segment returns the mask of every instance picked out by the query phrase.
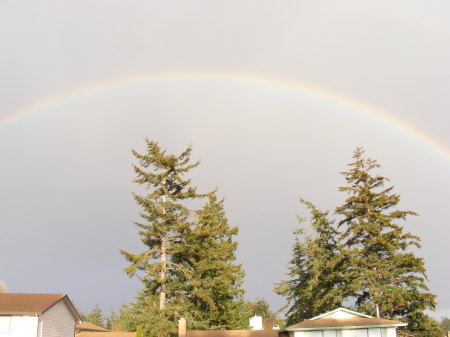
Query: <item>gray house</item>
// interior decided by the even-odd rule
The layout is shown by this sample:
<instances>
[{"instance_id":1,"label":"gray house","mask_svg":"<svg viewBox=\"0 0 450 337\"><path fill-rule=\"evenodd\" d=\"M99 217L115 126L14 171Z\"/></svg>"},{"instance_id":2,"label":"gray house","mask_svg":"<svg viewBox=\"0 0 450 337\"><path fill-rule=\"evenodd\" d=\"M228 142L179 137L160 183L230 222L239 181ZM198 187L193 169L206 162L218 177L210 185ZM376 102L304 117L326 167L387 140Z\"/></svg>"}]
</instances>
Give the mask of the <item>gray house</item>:
<instances>
[{"instance_id":1,"label":"gray house","mask_svg":"<svg viewBox=\"0 0 450 337\"><path fill-rule=\"evenodd\" d=\"M0 337L73 337L75 333L75 325L80 322L80 318L74 306L66 294L34 294L12 293L0 293Z\"/></svg>"}]
</instances>

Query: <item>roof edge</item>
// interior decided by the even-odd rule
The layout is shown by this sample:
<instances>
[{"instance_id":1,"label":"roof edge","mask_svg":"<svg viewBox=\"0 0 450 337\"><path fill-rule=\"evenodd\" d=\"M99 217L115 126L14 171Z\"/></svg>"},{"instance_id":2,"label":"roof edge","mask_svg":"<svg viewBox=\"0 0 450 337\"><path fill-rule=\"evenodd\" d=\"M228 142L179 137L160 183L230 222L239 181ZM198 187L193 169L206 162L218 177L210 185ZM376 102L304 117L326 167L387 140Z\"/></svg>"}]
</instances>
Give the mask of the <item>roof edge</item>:
<instances>
[{"instance_id":1,"label":"roof edge","mask_svg":"<svg viewBox=\"0 0 450 337\"><path fill-rule=\"evenodd\" d=\"M57 301L44 310L43 310L41 314L45 313L47 311L61 301L65 301L64 302L75 319L76 324L81 322L81 318L77 311L75 307L69 298L67 294L61 294L61 298Z\"/></svg>"},{"instance_id":2,"label":"roof edge","mask_svg":"<svg viewBox=\"0 0 450 337\"><path fill-rule=\"evenodd\" d=\"M345 312L353 314L367 318L375 318L375 317L365 314L348 309L343 307L340 307L335 309L324 313L317 316L313 317L307 320L313 320L318 319L323 317L334 313L338 311L345 311Z\"/></svg>"},{"instance_id":3,"label":"roof edge","mask_svg":"<svg viewBox=\"0 0 450 337\"><path fill-rule=\"evenodd\" d=\"M304 328L286 328L283 330L288 331L305 331L324 330L335 330L354 329L358 329L375 328L398 327L402 327L407 325L407 323L395 323L391 324L371 325L369 325L349 326L329 327Z\"/></svg>"}]
</instances>

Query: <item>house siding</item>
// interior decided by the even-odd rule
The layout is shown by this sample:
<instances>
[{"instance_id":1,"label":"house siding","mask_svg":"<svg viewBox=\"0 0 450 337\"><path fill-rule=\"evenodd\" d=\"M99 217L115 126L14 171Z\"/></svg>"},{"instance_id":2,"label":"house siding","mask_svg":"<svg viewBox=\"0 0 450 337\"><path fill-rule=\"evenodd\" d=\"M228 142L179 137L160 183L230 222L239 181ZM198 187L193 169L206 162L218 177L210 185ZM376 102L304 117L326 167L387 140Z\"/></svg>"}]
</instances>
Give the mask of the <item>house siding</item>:
<instances>
[{"instance_id":1,"label":"house siding","mask_svg":"<svg viewBox=\"0 0 450 337\"><path fill-rule=\"evenodd\" d=\"M73 337L75 333L75 320L72 314L68 308L64 301L60 301L46 311L41 315L40 320L42 335L38 335L38 337Z\"/></svg>"},{"instance_id":2,"label":"house siding","mask_svg":"<svg viewBox=\"0 0 450 337\"><path fill-rule=\"evenodd\" d=\"M290 332L289 335L291 337L396 337L396 328L368 328L370 329L361 328L359 329L354 329L320 330L302 331Z\"/></svg>"},{"instance_id":3,"label":"house siding","mask_svg":"<svg viewBox=\"0 0 450 337\"><path fill-rule=\"evenodd\" d=\"M355 332L355 337L368 337L368 329L356 329Z\"/></svg>"},{"instance_id":4,"label":"house siding","mask_svg":"<svg viewBox=\"0 0 450 337\"><path fill-rule=\"evenodd\" d=\"M36 337L36 335L38 324L38 316L2 316L2 326L0 332L0 337Z\"/></svg>"}]
</instances>

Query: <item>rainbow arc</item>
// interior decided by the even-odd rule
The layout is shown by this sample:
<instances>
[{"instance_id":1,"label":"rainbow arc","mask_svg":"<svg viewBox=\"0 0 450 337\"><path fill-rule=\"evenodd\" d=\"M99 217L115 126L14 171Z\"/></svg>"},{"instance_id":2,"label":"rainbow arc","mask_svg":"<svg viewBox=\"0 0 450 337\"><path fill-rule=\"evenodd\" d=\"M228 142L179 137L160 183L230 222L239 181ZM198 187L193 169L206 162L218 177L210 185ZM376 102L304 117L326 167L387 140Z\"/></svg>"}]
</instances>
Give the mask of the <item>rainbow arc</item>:
<instances>
[{"instance_id":1,"label":"rainbow arc","mask_svg":"<svg viewBox=\"0 0 450 337\"><path fill-rule=\"evenodd\" d=\"M347 107L372 117L387 125L393 126L424 144L429 148L450 160L450 150L427 134L386 112L375 108L351 98L340 95L334 92L304 84L300 82L292 80L241 73L210 71L178 71L176 72L163 72L151 74L144 74L122 77L111 80L89 84L50 96L32 103L26 106L21 107L0 119L0 126L7 124L20 119L28 115L57 105L67 101L73 100L85 96L134 85L146 84L170 81L183 82L203 80L212 81L224 81L272 87L306 94L345 107Z\"/></svg>"}]
</instances>

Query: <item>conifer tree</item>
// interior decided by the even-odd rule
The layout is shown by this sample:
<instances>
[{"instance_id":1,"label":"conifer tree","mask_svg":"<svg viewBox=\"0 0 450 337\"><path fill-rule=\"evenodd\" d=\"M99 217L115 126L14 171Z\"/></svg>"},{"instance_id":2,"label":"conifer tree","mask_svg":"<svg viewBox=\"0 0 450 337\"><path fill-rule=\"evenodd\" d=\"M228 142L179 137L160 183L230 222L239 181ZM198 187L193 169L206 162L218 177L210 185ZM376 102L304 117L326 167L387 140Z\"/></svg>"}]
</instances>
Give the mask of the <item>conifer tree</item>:
<instances>
[{"instance_id":1,"label":"conifer tree","mask_svg":"<svg viewBox=\"0 0 450 337\"><path fill-rule=\"evenodd\" d=\"M294 231L296 238L293 248L293 256L290 262L288 275L291 279L277 284L275 292L280 295L287 297L289 307L286 316L286 325L291 325L340 306L343 300L341 271L344 261L343 257L340 253L340 248L337 241L338 233L332 221L328 219L328 212L319 211L312 203L302 200L301 201L310 211L312 231L310 235L306 234L305 224L306 219L302 217L297 217L301 226Z\"/></svg>"},{"instance_id":2,"label":"conifer tree","mask_svg":"<svg viewBox=\"0 0 450 337\"><path fill-rule=\"evenodd\" d=\"M356 308L364 311L375 316L379 308L379 315L384 318L406 318L415 313L435 308L435 296L429 293L425 283L426 275L423 259L416 257L412 251L412 247L420 247L419 238L409 233L405 233L399 222L405 220L409 216L418 215L414 212L396 209L401 199L398 194L393 193L393 187L385 187L388 179L371 172L380 166L377 161L363 156L364 151L359 147L354 154L354 161L348 165L349 169L342 173L347 182L346 186L340 187L339 191L346 192L348 196L343 205L336 208L336 213L343 217L338 223L343 232L340 239L344 246L345 255L349 258L344 276L346 283L346 291L350 297L355 299Z\"/></svg>"},{"instance_id":3,"label":"conifer tree","mask_svg":"<svg viewBox=\"0 0 450 337\"><path fill-rule=\"evenodd\" d=\"M105 318L104 317L101 309L99 305L100 304L96 304L94 308L89 312L85 312L79 309L77 309L81 319L81 321L91 323L101 327L105 327L104 322Z\"/></svg>"},{"instance_id":4,"label":"conifer tree","mask_svg":"<svg viewBox=\"0 0 450 337\"><path fill-rule=\"evenodd\" d=\"M234 238L238 233L238 227L231 227L228 223L223 206L223 200L218 200L215 190L208 194L208 200L201 209L196 212L196 218L190 227L187 227L184 233L184 239L180 244L174 259L178 263L186 268L186 273L182 274L181 283L186 285L184 290L186 294L186 299L190 306L186 316L190 329L237 329L247 327L247 322L243 314L244 305L242 284L244 275L241 265L235 263L237 244Z\"/></svg>"},{"instance_id":5,"label":"conifer tree","mask_svg":"<svg viewBox=\"0 0 450 337\"><path fill-rule=\"evenodd\" d=\"M152 329L151 336L157 336L168 335L176 331L177 313L183 304L182 286L179 282L180 274L184 272L183 266L174 262L173 257L180 245L183 231L191 224L191 213L186 206L186 201L193 200L203 197L196 192L196 188L192 186L190 180L184 177L189 171L197 166L200 162L190 163L191 146L178 156L168 154L155 142L146 139L146 153L141 154L133 149L133 154L139 161L139 165L132 165L137 176L134 181L144 187L149 192L145 195L133 194L136 201L142 208L141 217L144 222L136 222L141 240L146 247L142 253L134 254L121 249L120 252L131 265L124 270L131 277L137 275L145 287L138 296L136 304L128 314L136 317L136 323L143 324L146 335Z\"/></svg>"},{"instance_id":6,"label":"conifer tree","mask_svg":"<svg viewBox=\"0 0 450 337\"><path fill-rule=\"evenodd\" d=\"M163 310L159 309L159 295L146 288L144 288L138 291L134 302L123 305L120 311L120 317L118 320L118 324L122 330L131 332L137 330L138 326L142 326L144 335L147 336L176 336L178 330L177 325L178 319L188 313L188 308L187 303L183 301L182 296L178 296L167 304Z\"/></svg>"},{"instance_id":7,"label":"conifer tree","mask_svg":"<svg viewBox=\"0 0 450 337\"><path fill-rule=\"evenodd\" d=\"M416 311L408 315L408 321L409 323L407 329L411 334L416 335L427 337L439 337L446 336L447 330L442 329L442 326L433 318L419 311Z\"/></svg>"},{"instance_id":8,"label":"conifer tree","mask_svg":"<svg viewBox=\"0 0 450 337\"><path fill-rule=\"evenodd\" d=\"M450 332L450 320L449 318L445 316L446 317L441 317L439 324L443 330L448 332L449 330Z\"/></svg>"},{"instance_id":9,"label":"conifer tree","mask_svg":"<svg viewBox=\"0 0 450 337\"><path fill-rule=\"evenodd\" d=\"M120 318L112 309L110 314L106 319L105 328L109 330L116 331L118 329L120 322L119 323Z\"/></svg>"},{"instance_id":10,"label":"conifer tree","mask_svg":"<svg viewBox=\"0 0 450 337\"><path fill-rule=\"evenodd\" d=\"M143 328L140 324L136 329L136 337L144 337L143 332Z\"/></svg>"}]
</instances>

